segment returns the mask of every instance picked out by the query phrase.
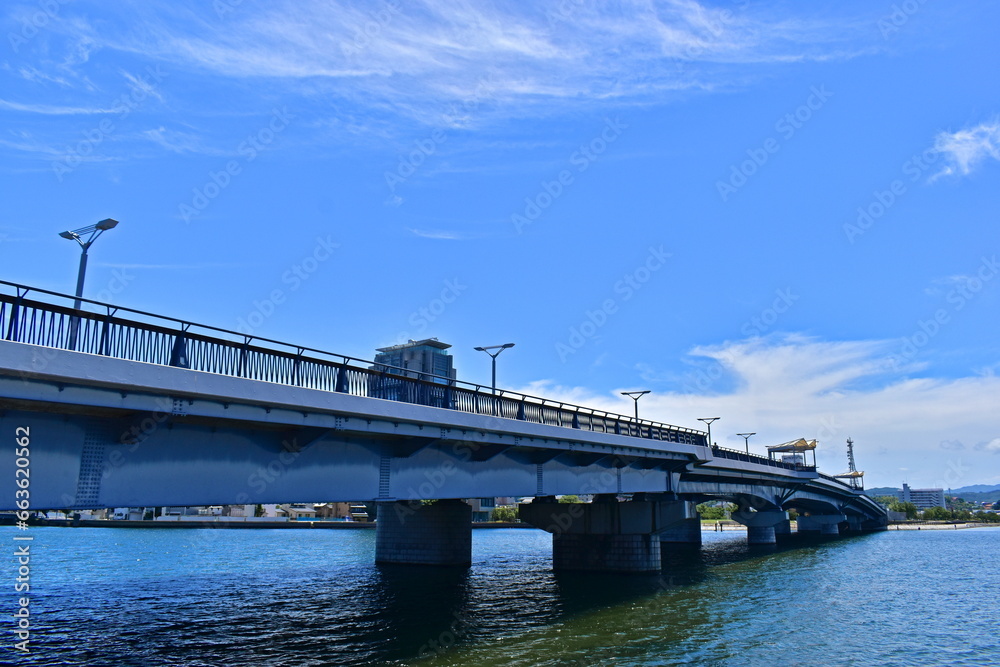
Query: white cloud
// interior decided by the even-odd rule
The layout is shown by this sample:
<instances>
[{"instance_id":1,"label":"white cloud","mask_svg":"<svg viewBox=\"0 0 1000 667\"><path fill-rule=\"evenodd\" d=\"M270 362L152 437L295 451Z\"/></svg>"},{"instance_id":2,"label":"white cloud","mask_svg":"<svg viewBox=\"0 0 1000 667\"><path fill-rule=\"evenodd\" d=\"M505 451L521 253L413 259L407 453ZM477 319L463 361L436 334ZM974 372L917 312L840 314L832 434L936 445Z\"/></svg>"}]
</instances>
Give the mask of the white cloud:
<instances>
[{"instance_id":1,"label":"white cloud","mask_svg":"<svg viewBox=\"0 0 1000 667\"><path fill-rule=\"evenodd\" d=\"M190 67L224 77L284 79L308 94L332 95L435 125L467 125L490 115L515 116L549 110L578 110L581 104L659 101L668 91L717 89L745 83L748 72L740 66L852 57L864 52L865 29L850 19L824 22L771 15L767 8L711 7L692 0L623 0L611 3L460 3L438 0L360 5L287 2L237 7L217 19L166 5L145 5L141 21L130 22L129 30L100 30L80 20L73 22L76 42L91 48L111 48L162 58L175 67Z\"/></svg>"},{"instance_id":2,"label":"white cloud","mask_svg":"<svg viewBox=\"0 0 1000 667\"><path fill-rule=\"evenodd\" d=\"M982 123L974 127L952 132L940 132L935 139L934 148L945 156L946 163L942 170L932 177L932 181L947 175L968 175L984 161L990 158L1000 161L1000 120L989 123Z\"/></svg>"},{"instance_id":3,"label":"white cloud","mask_svg":"<svg viewBox=\"0 0 1000 667\"><path fill-rule=\"evenodd\" d=\"M9 101L0 99L0 109L44 115L76 115L107 114L114 113L115 109L95 107L75 107L59 106L39 104L27 104Z\"/></svg>"},{"instance_id":4,"label":"white cloud","mask_svg":"<svg viewBox=\"0 0 1000 667\"><path fill-rule=\"evenodd\" d=\"M955 445L960 442L982 442L984 433L1000 432L1000 417L995 408L995 397L1000 391L1000 377L976 376L951 379L911 378L891 372L883 357L898 341L822 341L798 335L760 338L695 348L690 355L722 366L715 383L695 393L650 387L654 392L643 398L639 409L642 417L702 430L698 417L722 416L713 426L713 439L723 446L743 448L743 440L734 434L741 431L757 431L750 441L751 449L762 453L764 446L802 437L820 439L819 464L826 472L839 472L846 468L845 438L854 438L860 468L867 470L869 486L897 484L896 471L909 466L911 482L929 486L954 487L980 482L981 474L993 464L987 454L1000 452L1000 438L972 451ZM618 396L619 387L606 394L540 381L523 388L524 392L629 415L633 406ZM723 383L733 389L717 391Z\"/></svg>"}]
</instances>

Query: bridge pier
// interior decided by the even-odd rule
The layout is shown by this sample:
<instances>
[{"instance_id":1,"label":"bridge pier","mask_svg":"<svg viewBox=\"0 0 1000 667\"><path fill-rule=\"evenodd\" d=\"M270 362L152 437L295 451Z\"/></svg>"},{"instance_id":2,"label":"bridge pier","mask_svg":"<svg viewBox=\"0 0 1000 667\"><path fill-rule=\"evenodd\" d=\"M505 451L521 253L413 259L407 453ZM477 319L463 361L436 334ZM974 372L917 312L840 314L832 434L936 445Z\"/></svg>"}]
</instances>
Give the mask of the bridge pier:
<instances>
[{"instance_id":1,"label":"bridge pier","mask_svg":"<svg viewBox=\"0 0 1000 667\"><path fill-rule=\"evenodd\" d=\"M702 537L701 522L700 518L682 520L676 527L667 528L659 534L661 544L701 546L702 542Z\"/></svg>"},{"instance_id":2,"label":"bridge pier","mask_svg":"<svg viewBox=\"0 0 1000 667\"><path fill-rule=\"evenodd\" d=\"M553 570L565 570L617 572L658 572L661 567L661 533L696 518L695 504L687 501L661 500L634 500L620 503L613 495L598 496L593 503L558 503L548 498L536 498L533 503L520 505L520 519L553 534ZM688 522L686 530L691 531Z\"/></svg>"},{"instance_id":3,"label":"bridge pier","mask_svg":"<svg viewBox=\"0 0 1000 667\"><path fill-rule=\"evenodd\" d=\"M748 535L748 544L755 545L775 544L777 540L775 526L788 522L788 515L786 511L770 510L753 512L744 510L732 512L731 518L747 527Z\"/></svg>"},{"instance_id":4,"label":"bridge pier","mask_svg":"<svg viewBox=\"0 0 1000 667\"><path fill-rule=\"evenodd\" d=\"M847 517L843 514L817 515L813 514L808 516L799 516L797 520L798 528L798 533L816 533L826 536L835 536L839 535L839 524L847 520Z\"/></svg>"},{"instance_id":5,"label":"bridge pier","mask_svg":"<svg viewBox=\"0 0 1000 667\"><path fill-rule=\"evenodd\" d=\"M787 519L774 525L774 529L776 541L780 542L791 537L791 521Z\"/></svg>"},{"instance_id":6,"label":"bridge pier","mask_svg":"<svg viewBox=\"0 0 1000 667\"><path fill-rule=\"evenodd\" d=\"M404 501L378 503L376 530L376 563L460 566L467 567L471 565L471 506L460 500L441 500L432 504L426 505Z\"/></svg>"}]
</instances>

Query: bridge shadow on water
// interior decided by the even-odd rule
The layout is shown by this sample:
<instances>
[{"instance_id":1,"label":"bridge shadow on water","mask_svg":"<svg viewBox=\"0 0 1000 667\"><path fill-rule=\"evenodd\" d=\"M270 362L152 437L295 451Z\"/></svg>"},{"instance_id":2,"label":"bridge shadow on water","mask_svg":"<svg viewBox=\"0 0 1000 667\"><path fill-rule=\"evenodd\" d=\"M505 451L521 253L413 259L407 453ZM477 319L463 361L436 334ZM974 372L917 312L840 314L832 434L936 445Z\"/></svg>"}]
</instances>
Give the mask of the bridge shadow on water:
<instances>
[{"instance_id":1,"label":"bridge shadow on water","mask_svg":"<svg viewBox=\"0 0 1000 667\"><path fill-rule=\"evenodd\" d=\"M378 634L383 637L381 658L406 661L450 652L454 647L509 636L515 627L518 631L565 621L597 611L641 603L663 593L698 587L719 575L719 568L733 566L758 567L754 562L788 554L796 561L796 551L804 557L845 539L793 535L777 545L749 546L743 534L707 538L702 546L664 545L660 573L640 574L552 571L549 558L499 567L489 562L479 562L468 570L461 568L378 565L374 578L382 622ZM760 567L775 566L761 563Z\"/></svg>"}]
</instances>

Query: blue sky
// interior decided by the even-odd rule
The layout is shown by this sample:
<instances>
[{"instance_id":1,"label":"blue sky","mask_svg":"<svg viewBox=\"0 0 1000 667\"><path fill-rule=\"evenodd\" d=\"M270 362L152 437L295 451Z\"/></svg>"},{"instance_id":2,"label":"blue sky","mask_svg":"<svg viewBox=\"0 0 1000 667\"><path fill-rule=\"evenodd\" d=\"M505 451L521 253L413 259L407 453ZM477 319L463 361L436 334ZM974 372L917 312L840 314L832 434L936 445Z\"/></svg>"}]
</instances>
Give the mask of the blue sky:
<instances>
[{"instance_id":1,"label":"blue sky","mask_svg":"<svg viewBox=\"0 0 1000 667\"><path fill-rule=\"evenodd\" d=\"M1000 202L1000 53L995 34L1000 5L988 2L762 2L755 1L509 2L97 2L5 2L0 10L0 195L0 274L5 280L66 292L73 291L79 249L56 234L112 216L122 222L91 249L87 297L366 358L379 346L431 336L452 343L460 379L489 382L489 359L472 347L515 342L498 360L500 385L626 412L632 407L619 390L651 389L640 405L643 416L693 427L698 417L721 416L712 431L720 445L743 446L737 432L755 431L752 449L800 437L820 439L819 464L830 473L846 469L845 439L852 436L869 485L958 486L1000 482L997 206Z\"/></svg>"}]
</instances>

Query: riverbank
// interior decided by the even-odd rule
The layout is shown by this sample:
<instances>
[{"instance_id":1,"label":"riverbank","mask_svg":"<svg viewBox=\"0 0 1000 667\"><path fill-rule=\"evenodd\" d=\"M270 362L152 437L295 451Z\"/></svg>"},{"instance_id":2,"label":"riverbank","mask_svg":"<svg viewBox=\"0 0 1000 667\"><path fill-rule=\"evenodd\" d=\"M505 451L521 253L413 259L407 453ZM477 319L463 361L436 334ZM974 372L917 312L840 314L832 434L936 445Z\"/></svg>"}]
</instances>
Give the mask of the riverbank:
<instances>
[{"instance_id":1,"label":"riverbank","mask_svg":"<svg viewBox=\"0 0 1000 667\"><path fill-rule=\"evenodd\" d=\"M28 525L32 527L65 527L128 528L183 529L187 528L230 529L327 529L342 530L375 529L376 522L323 521L255 521L251 522L203 520L194 521L114 520L98 520L46 519L44 520L29 520ZM474 523L472 529L523 528L535 528L529 524L501 522ZM11 521L2 525L14 525Z\"/></svg>"},{"instance_id":2,"label":"riverbank","mask_svg":"<svg viewBox=\"0 0 1000 667\"><path fill-rule=\"evenodd\" d=\"M966 522L959 523L947 522L917 522L913 523L894 523L889 525L889 530L951 530L977 528L1000 527L1000 524L996 523Z\"/></svg>"}]
</instances>

